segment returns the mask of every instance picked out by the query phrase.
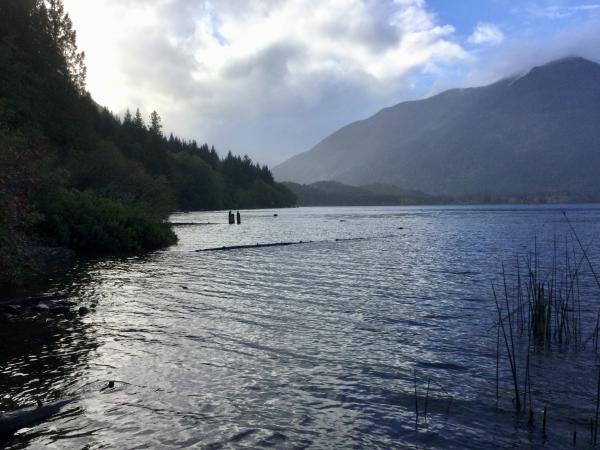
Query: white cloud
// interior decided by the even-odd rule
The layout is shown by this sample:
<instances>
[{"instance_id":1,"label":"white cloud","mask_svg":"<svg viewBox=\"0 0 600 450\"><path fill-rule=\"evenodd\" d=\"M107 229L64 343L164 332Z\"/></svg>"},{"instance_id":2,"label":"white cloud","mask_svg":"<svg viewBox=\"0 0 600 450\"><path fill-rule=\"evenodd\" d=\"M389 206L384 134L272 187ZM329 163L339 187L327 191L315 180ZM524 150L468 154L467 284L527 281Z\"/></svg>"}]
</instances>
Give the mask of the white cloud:
<instances>
[{"instance_id":1,"label":"white cloud","mask_svg":"<svg viewBox=\"0 0 600 450\"><path fill-rule=\"evenodd\" d=\"M496 45L501 44L504 40L504 35L502 31L495 25L491 23L479 22L476 26L470 37L469 35L468 42L473 44L484 45Z\"/></svg>"},{"instance_id":2,"label":"white cloud","mask_svg":"<svg viewBox=\"0 0 600 450\"><path fill-rule=\"evenodd\" d=\"M461 81L454 84L465 87L488 84L508 76L516 76L525 74L532 68L565 57L582 57L600 63L600 48L597 44L600 27L600 18L572 24L559 31L554 36L532 38L525 40L509 40L502 46L497 48L485 61L471 60L472 66L469 74L464 76Z\"/></svg>"},{"instance_id":3,"label":"white cloud","mask_svg":"<svg viewBox=\"0 0 600 450\"><path fill-rule=\"evenodd\" d=\"M139 106L147 112L155 108L162 114L166 127L186 136L213 143L222 151L246 152L266 162L280 161L291 154L306 149L326 133L347 122L391 102L410 88L409 74L424 70L430 73L468 58L468 54L455 40L453 26L440 23L422 0L228 0L214 1L180 0L64 0L74 20L81 48L86 51L89 71L88 87L97 100L116 111Z\"/></svg>"},{"instance_id":4,"label":"white cloud","mask_svg":"<svg viewBox=\"0 0 600 450\"><path fill-rule=\"evenodd\" d=\"M596 10L600 10L600 3L595 3L593 4L585 4L565 6L566 5L559 5L539 6L533 5L528 8L528 12L533 16L556 20L560 19L564 19L575 15L581 13L591 12Z\"/></svg>"}]
</instances>

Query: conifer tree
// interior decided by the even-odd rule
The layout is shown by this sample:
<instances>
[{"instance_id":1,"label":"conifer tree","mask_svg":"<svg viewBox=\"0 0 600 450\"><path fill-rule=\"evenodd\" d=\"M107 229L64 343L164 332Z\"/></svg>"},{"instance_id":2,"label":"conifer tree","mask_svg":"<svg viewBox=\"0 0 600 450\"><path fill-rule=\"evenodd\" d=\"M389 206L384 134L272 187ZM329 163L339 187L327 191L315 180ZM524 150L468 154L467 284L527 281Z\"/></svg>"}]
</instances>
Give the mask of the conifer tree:
<instances>
[{"instance_id":1,"label":"conifer tree","mask_svg":"<svg viewBox=\"0 0 600 450\"><path fill-rule=\"evenodd\" d=\"M140 129L145 129L145 124L140 111L138 107L136 110L136 112L133 121L134 126L135 126Z\"/></svg>"},{"instance_id":2,"label":"conifer tree","mask_svg":"<svg viewBox=\"0 0 600 450\"><path fill-rule=\"evenodd\" d=\"M131 124L133 120L131 112L129 108L127 108L123 121L123 124Z\"/></svg>"},{"instance_id":3,"label":"conifer tree","mask_svg":"<svg viewBox=\"0 0 600 450\"><path fill-rule=\"evenodd\" d=\"M149 131L153 134L157 136L162 136L162 126L161 119L157 111L153 111L150 116L150 126Z\"/></svg>"},{"instance_id":4,"label":"conifer tree","mask_svg":"<svg viewBox=\"0 0 600 450\"><path fill-rule=\"evenodd\" d=\"M78 50L76 42L76 32L73 28L73 24L67 12L65 12L62 0L47 0L48 33L49 33L51 42L54 46L58 56L63 60L68 76L80 94L85 93L85 84L87 72L85 64L85 53Z\"/></svg>"}]
</instances>

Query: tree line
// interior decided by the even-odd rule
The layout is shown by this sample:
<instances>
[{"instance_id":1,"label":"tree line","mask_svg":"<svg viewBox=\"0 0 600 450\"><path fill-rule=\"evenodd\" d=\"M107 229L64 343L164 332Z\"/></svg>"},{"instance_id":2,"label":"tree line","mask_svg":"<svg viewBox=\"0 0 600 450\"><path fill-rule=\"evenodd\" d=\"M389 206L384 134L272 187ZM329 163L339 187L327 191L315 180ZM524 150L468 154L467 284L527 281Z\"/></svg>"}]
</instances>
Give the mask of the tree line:
<instances>
[{"instance_id":1,"label":"tree line","mask_svg":"<svg viewBox=\"0 0 600 450\"><path fill-rule=\"evenodd\" d=\"M228 154L222 159L213 146L164 135L160 115L152 111L147 124L138 108L134 113L127 111L122 118L96 103L86 89L85 54L77 49L75 29L60 0L1 0L0 5L0 281L14 280L27 264L27 249L34 245L63 246L84 253L117 253L150 250L173 243L176 237L166 222L168 215L175 210L198 210L292 206L296 197L284 186L275 182L268 168L255 163L249 158Z\"/></svg>"}]
</instances>

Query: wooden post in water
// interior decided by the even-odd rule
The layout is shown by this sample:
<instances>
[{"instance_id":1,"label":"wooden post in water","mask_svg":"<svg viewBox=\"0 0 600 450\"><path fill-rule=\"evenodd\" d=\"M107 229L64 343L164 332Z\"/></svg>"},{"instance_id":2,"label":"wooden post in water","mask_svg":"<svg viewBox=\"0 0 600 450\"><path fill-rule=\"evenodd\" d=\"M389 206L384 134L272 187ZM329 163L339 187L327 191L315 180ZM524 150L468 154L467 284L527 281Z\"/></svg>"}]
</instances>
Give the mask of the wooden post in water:
<instances>
[{"instance_id":1,"label":"wooden post in water","mask_svg":"<svg viewBox=\"0 0 600 450\"><path fill-rule=\"evenodd\" d=\"M228 222L230 225L235 223L235 218L233 213L231 212L233 211L229 211L228 218Z\"/></svg>"},{"instance_id":2,"label":"wooden post in water","mask_svg":"<svg viewBox=\"0 0 600 450\"><path fill-rule=\"evenodd\" d=\"M237 224L240 225L241 223L241 216L239 211L238 210L236 215L237 217Z\"/></svg>"}]
</instances>

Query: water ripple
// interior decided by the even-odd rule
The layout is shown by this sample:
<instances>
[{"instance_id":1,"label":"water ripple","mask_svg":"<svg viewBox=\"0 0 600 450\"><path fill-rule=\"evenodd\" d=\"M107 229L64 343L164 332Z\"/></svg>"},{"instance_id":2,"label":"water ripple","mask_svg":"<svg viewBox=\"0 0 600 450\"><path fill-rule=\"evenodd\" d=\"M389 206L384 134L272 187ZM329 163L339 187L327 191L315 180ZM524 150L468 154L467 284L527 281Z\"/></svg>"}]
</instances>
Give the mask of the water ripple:
<instances>
[{"instance_id":1,"label":"water ripple","mask_svg":"<svg viewBox=\"0 0 600 450\"><path fill-rule=\"evenodd\" d=\"M565 447L575 422L592 414L595 385L587 374L594 370L595 358L571 360L567 353L532 359L532 369L542 376L549 367L561 370L558 379L546 377L537 389L547 391L555 420L547 442L515 421L510 405L495 403L495 306L490 297L490 281L499 277L499 265L530 245L535 236L541 246L566 230L559 208L539 207L337 208L304 208L281 211L243 211L243 226L224 225L222 213L191 213L174 216L173 221L216 225L176 227L181 242L173 248L142 257L84 261L64 279L58 279L48 292L79 305L99 304L88 316L48 320L14 320L0 326L0 408L11 409L33 404L38 397L47 400L78 394L75 405L43 424L22 431L6 444L8 448L42 447L51 448L244 448L452 448ZM577 205L569 211L585 242L598 235L600 208ZM303 240L320 242L297 246L196 253L197 249ZM415 429L415 381L422 415L427 402L427 415ZM595 317L596 305L582 305L585 317ZM107 390L107 380L124 380Z\"/></svg>"}]
</instances>

